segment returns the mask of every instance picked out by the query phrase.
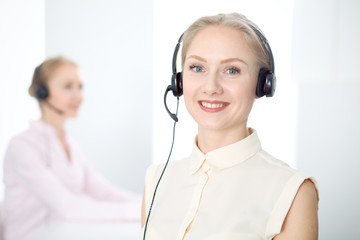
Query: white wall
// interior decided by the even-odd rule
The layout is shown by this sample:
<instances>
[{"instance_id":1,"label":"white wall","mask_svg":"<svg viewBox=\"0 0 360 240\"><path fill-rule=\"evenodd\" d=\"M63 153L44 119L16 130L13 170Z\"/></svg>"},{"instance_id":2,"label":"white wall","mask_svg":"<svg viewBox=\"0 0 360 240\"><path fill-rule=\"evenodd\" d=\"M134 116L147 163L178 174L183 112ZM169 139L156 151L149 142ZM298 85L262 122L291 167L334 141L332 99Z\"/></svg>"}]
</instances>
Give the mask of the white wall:
<instances>
[{"instance_id":1,"label":"white wall","mask_svg":"<svg viewBox=\"0 0 360 240\"><path fill-rule=\"evenodd\" d=\"M44 45L45 41L44 32L45 27L44 0L32 0L34 1L21 0L7 1L1 0L0 3L0 157L1 161L0 174L1 179L3 175L2 170L2 160L4 156L6 148L10 138L24 129L27 128L29 120L34 119L39 113L37 105L27 93L27 89L30 83L34 67L44 58ZM3 199L3 185L1 181L0 188L0 199Z\"/></svg>"},{"instance_id":2,"label":"white wall","mask_svg":"<svg viewBox=\"0 0 360 240\"><path fill-rule=\"evenodd\" d=\"M153 2L145 0L126 1L106 0L93 0L89 1L79 0L46 0L46 56L64 54L76 60L82 67L84 75L84 87L85 99L79 118L69 122L68 129L70 133L82 147L92 164L111 180L120 186L139 192L143 192L145 169L151 163L152 149L151 141L152 137L152 52Z\"/></svg>"},{"instance_id":3,"label":"white wall","mask_svg":"<svg viewBox=\"0 0 360 240\"><path fill-rule=\"evenodd\" d=\"M360 221L360 130L359 126L360 118L360 77L358 73L360 49L360 27L360 2L355 0L340 1L334 0L313 1L309 0L297 0L295 4L293 35L293 40L292 76L296 81L299 90L298 121L298 136L297 155L298 167L303 171L315 176L319 183L320 191L319 219L320 223L320 240L334 240L338 239L355 240L359 239L360 233L359 225Z\"/></svg>"}]
</instances>

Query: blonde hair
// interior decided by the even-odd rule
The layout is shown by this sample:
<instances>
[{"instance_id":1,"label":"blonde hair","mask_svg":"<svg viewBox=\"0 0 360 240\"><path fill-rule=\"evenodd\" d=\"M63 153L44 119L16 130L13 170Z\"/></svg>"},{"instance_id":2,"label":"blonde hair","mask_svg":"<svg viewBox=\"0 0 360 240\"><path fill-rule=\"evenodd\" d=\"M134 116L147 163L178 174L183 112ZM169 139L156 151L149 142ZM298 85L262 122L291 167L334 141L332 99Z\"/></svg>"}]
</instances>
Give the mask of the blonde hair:
<instances>
[{"instance_id":1,"label":"blonde hair","mask_svg":"<svg viewBox=\"0 0 360 240\"><path fill-rule=\"evenodd\" d=\"M28 91L30 95L31 96L37 98L36 93L36 89L40 86L42 86L46 88L48 87L48 82L57 68L62 65L66 64L70 64L76 66L78 66L78 64L71 60L62 56L58 56L56 57L48 58L37 67L35 68L30 87L29 87Z\"/></svg>"},{"instance_id":2,"label":"blonde hair","mask_svg":"<svg viewBox=\"0 0 360 240\"><path fill-rule=\"evenodd\" d=\"M220 14L212 16L205 16L200 18L191 25L185 32L182 38L182 56L181 61L183 66L185 61L187 52L190 46L192 41L198 32L206 28L206 27L215 25L218 26L226 26L238 30L242 32L247 43L252 50L256 58L259 69L265 68L270 69L271 68L268 53L264 47L261 40L258 35L253 28L254 27L260 31L260 29L251 21L243 15L238 13L230 13L228 14Z\"/></svg>"}]
</instances>

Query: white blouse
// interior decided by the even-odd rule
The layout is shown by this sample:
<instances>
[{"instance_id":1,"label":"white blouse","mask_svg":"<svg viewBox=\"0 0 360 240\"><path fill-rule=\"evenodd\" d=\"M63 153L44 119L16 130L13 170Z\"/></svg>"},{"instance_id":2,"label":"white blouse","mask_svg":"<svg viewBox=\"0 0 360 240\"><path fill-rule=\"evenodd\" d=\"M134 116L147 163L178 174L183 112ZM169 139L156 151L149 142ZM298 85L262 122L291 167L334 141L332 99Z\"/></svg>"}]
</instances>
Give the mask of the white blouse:
<instances>
[{"instance_id":1,"label":"white blouse","mask_svg":"<svg viewBox=\"0 0 360 240\"><path fill-rule=\"evenodd\" d=\"M314 179L291 168L283 162L274 158L262 150L256 131L252 130L252 134L246 138L240 141L204 154L195 145L191 156L179 161L171 162L168 166L160 183L149 220L146 236L146 240L161 240L178 239L197 240L201 239L212 240L270 240L281 231L281 227L300 186L306 179L310 179L316 184ZM163 168L163 164L155 166L148 167L146 178L145 197L146 213L148 213L155 186Z\"/></svg>"}]
</instances>

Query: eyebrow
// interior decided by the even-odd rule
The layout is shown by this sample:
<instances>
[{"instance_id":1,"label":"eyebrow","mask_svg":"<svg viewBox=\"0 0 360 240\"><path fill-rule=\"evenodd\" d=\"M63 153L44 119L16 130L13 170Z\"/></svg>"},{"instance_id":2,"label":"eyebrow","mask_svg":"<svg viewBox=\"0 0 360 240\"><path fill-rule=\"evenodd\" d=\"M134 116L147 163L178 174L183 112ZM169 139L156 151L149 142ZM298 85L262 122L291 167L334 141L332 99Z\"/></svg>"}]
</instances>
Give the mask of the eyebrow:
<instances>
[{"instance_id":1,"label":"eyebrow","mask_svg":"<svg viewBox=\"0 0 360 240\"><path fill-rule=\"evenodd\" d=\"M247 65L248 65L245 61L239 58L231 58L223 60L220 62L221 64L237 61L243 63ZM196 55L191 55L186 59L193 58L199 60L203 62L207 62L207 60L206 59Z\"/></svg>"},{"instance_id":2,"label":"eyebrow","mask_svg":"<svg viewBox=\"0 0 360 240\"><path fill-rule=\"evenodd\" d=\"M189 55L191 56L187 57L187 59L192 58L205 62L207 62L206 59L203 58L199 56L195 55Z\"/></svg>"},{"instance_id":3,"label":"eyebrow","mask_svg":"<svg viewBox=\"0 0 360 240\"><path fill-rule=\"evenodd\" d=\"M239 58L231 58L223 60L220 62L221 64L237 61L243 63L247 65L248 65L245 61Z\"/></svg>"}]
</instances>

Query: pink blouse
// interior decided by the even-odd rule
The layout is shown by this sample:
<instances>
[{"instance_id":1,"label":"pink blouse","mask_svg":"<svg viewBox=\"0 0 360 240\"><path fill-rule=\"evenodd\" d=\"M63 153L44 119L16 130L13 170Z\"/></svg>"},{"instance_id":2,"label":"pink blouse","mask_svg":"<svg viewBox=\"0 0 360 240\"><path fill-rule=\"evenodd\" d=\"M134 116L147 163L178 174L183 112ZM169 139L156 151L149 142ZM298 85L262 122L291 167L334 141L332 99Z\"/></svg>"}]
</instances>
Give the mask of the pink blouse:
<instances>
[{"instance_id":1,"label":"pink blouse","mask_svg":"<svg viewBox=\"0 0 360 240\"><path fill-rule=\"evenodd\" d=\"M32 231L53 221L63 220L68 221L140 221L141 198L137 195L117 188L102 177L90 166L86 162L78 147L65 136L70 150L70 162L59 141L56 131L52 126L42 121L35 121L30 124L30 128L10 141L4 160L4 172L5 194L4 208L5 220L4 228L5 240L21 240L26 238Z\"/></svg>"}]
</instances>

